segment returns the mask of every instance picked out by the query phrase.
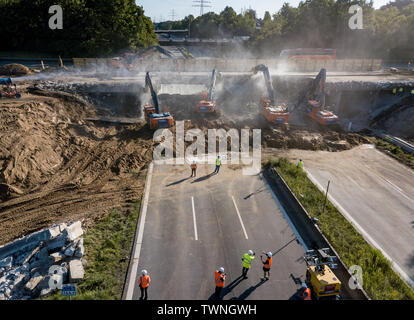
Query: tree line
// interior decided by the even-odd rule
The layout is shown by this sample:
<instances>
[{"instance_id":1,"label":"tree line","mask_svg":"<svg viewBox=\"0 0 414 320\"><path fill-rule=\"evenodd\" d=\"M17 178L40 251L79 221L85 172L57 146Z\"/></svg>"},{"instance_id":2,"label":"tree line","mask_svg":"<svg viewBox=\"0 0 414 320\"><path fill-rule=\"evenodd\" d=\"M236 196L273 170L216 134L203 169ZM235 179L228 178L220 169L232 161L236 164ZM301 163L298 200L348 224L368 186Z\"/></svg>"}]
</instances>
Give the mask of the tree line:
<instances>
[{"instance_id":1,"label":"tree line","mask_svg":"<svg viewBox=\"0 0 414 320\"><path fill-rule=\"evenodd\" d=\"M135 0L0 0L0 28L3 40L0 44L0 51L26 51L43 53L58 54L65 56L103 56L117 54L124 50L135 51L153 44L158 43L151 20L145 16L143 8L135 4ZM50 30L49 25L49 20L52 16L49 12L49 8L54 5L60 5L63 10L63 29Z\"/></svg>"},{"instance_id":2,"label":"tree line","mask_svg":"<svg viewBox=\"0 0 414 320\"><path fill-rule=\"evenodd\" d=\"M190 15L180 21L168 21L155 24L156 29L186 29L190 25L191 37L206 38L214 38L238 36L250 36L249 49L259 55L270 56L276 54L285 48L336 48L339 55L346 57L372 57L396 59L414 59L414 0L397 0L375 10L372 1L361 0L357 1L343 0L307 0L299 3L296 8L285 2L279 11L272 13L266 11L263 18L258 18L254 10L248 10L243 13L237 14L233 8L227 7L219 14L210 12L196 18ZM350 29L348 23L353 14L348 12L350 5L358 4L362 9L363 29Z\"/></svg>"}]
</instances>

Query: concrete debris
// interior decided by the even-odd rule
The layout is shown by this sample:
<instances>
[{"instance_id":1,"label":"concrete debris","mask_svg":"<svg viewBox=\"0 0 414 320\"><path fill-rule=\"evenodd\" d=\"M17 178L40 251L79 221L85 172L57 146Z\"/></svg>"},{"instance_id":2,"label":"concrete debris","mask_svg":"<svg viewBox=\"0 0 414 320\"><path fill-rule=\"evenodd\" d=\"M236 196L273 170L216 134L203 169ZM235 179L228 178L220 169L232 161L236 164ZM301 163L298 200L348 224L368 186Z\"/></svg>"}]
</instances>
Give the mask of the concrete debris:
<instances>
[{"instance_id":1,"label":"concrete debris","mask_svg":"<svg viewBox=\"0 0 414 320\"><path fill-rule=\"evenodd\" d=\"M50 272L56 273L62 276L63 283L67 282L69 277L71 282L79 282L84 276L84 266L85 262L81 259L85 253L85 249L83 243L83 231L80 220L68 226L63 223L35 233L19 239L0 247L0 300L27 300L50 294L54 289L49 287Z\"/></svg>"},{"instance_id":2,"label":"concrete debris","mask_svg":"<svg viewBox=\"0 0 414 320\"><path fill-rule=\"evenodd\" d=\"M83 266L82 261L78 259L74 259L69 262L69 274L70 278L69 279L71 283L73 283L78 282L84 278L84 270Z\"/></svg>"}]
</instances>

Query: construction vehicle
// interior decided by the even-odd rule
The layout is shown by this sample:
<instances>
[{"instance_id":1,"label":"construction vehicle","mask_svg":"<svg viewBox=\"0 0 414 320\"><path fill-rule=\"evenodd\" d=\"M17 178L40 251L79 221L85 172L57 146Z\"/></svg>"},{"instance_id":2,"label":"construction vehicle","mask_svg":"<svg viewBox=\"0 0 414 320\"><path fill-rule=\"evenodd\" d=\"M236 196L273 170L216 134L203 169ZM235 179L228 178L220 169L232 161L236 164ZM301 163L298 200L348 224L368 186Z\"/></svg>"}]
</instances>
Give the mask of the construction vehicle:
<instances>
[{"instance_id":1,"label":"construction vehicle","mask_svg":"<svg viewBox=\"0 0 414 320\"><path fill-rule=\"evenodd\" d=\"M262 98L260 103L261 107L261 111L263 115L267 121L273 124L287 124L290 116L287 106L284 104L277 106L275 104L274 90L273 89L272 82L269 70L267 66L260 64L253 68L252 70L255 74L260 71L262 71L264 76L265 81L267 90L267 98Z\"/></svg>"},{"instance_id":2,"label":"construction vehicle","mask_svg":"<svg viewBox=\"0 0 414 320\"><path fill-rule=\"evenodd\" d=\"M166 112L160 113L159 106L158 96L153 87L149 72L147 72L145 79L145 89L150 91L153 103L153 105L144 105L144 111L145 119L150 128L150 129L167 128L174 126L174 120L170 113Z\"/></svg>"},{"instance_id":3,"label":"construction vehicle","mask_svg":"<svg viewBox=\"0 0 414 320\"><path fill-rule=\"evenodd\" d=\"M316 78L312 82L309 87L306 93L300 99L299 105L305 105L304 110L307 115L312 119L321 125L325 126L328 125L337 125L339 120L337 115L336 115L331 111L329 111L325 104L325 95L326 73L326 69L322 68Z\"/></svg>"},{"instance_id":4,"label":"construction vehicle","mask_svg":"<svg viewBox=\"0 0 414 320\"><path fill-rule=\"evenodd\" d=\"M322 249L306 251L304 258L307 266L306 277L306 282L311 291L313 299L335 300L339 298L341 287L341 282L332 270L336 270L337 266L336 261L337 257L331 254L331 250L327 247Z\"/></svg>"},{"instance_id":5,"label":"construction vehicle","mask_svg":"<svg viewBox=\"0 0 414 320\"><path fill-rule=\"evenodd\" d=\"M215 68L212 72L211 80L208 92L203 92L202 95L202 100L200 100L196 107L196 112L207 113L215 113L217 108L217 103L214 98L214 91L216 83L217 76L217 72Z\"/></svg>"},{"instance_id":6,"label":"construction vehicle","mask_svg":"<svg viewBox=\"0 0 414 320\"><path fill-rule=\"evenodd\" d=\"M8 78L0 78L0 86L1 84L0 93L0 98L4 97L9 98L21 98L21 95L17 90L16 84L13 84L11 79L10 77Z\"/></svg>"}]
</instances>

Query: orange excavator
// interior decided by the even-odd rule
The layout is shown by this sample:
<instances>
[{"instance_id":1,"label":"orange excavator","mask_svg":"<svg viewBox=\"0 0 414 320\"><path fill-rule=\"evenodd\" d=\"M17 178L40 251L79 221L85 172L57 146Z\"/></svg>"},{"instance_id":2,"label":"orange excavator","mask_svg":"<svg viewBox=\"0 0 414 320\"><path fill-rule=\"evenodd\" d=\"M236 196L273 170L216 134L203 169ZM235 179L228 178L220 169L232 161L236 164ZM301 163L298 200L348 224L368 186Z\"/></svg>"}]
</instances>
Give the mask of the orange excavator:
<instances>
[{"instance_id":1,"label":"orange excavator","mask_svg":"<svg viewBox=\"0 0 414 320\"><path fill-rule=\"evenodd\" d=\"M196 106L196 112L205 113L215 113L217 109L217 103L215 100L214 96L214 92L217 76L217 72L215 68L212 72L211 81L208 94L207 92L203 92L202 94L202 98Z\"/></svg>"},{"instance_id":2,"label":"orange excavator","mask_svg":"<svg viewBox=\"0 0 414 320\"><path fill-rule=\"evenodd\" d=\"M287 124L289 119L290 114L286 105L282 104L277 106L275 104L274 92L271 79L270 73L268 67L262 64L260 64L253 68L252 70L255 74L260 71L262 71L264 76L268 95L266 98L261 98L261 111L263 115L267 121L273 124Z\"/></svg>"},{"instance_id":3,"label":"orange excavator","mask_svg":"<svg viewBox=\"0 0 414 320\"><path fill-rule=\"evenodd\" d=\"M159 108L159 104L158 97L153 87L149 72L147 71L145 81L145 89L150 91L153 103L153 105L145 105L144 108L145 119L150 128L150 129L167 128L174 126L174 120L170 113L166 112L160 113Z\"/></svg>"},{"instance_id":4,"label":"orange excavator","mask_svg":"<svg viewBox=\"0 0 414 320\"><path fill-rule=\"evenodd\" d=\"M306 102L305 112L309 117L318 123L324 126L329 125L337 125L339 120L337 115L336 115L325 106L325 93L326 73L326 69L322 68L319 73L315 79L311 84L306 94L302 99L306 99L305 104Z\"/></svg>"}]
</instances>

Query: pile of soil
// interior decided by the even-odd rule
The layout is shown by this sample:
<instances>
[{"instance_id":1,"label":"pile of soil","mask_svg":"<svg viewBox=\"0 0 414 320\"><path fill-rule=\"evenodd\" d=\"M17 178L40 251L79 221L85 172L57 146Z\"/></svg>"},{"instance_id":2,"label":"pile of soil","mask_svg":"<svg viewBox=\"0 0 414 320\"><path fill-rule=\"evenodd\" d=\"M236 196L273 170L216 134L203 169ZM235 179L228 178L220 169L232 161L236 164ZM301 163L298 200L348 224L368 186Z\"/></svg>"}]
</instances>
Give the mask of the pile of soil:
<instances>
[{"instance_id":1,"label":"pile of soil","mask_svg":"<svg viewBox=\"0 0 414 320\"><path fill-rule=\"evenodd\" d=\"M54 223L70 220L85 219L87 223L115 209L128 210L135 201L141 197L145 178L143 172L151 159L153 150L152 133L142 124L126 126L102 125L84 121L83 118L96 116L96 109L92 106L64 93L35 95L24 90L22 100L1 100L0 108L0 245L16 238Z\"/></svg>"},{"instance_id":2,"label":"pile of soil","mask_svg":"<svg viewBox=\"0 0 414 320\"><path fill-rule=\"evenodd\" d=\"M23 65L19 64L5 64L7 65L0 66L0 75L7 76L21 76L28 75L32 73L30 69L27 67Z\"/></svg>"}]
</instances>

